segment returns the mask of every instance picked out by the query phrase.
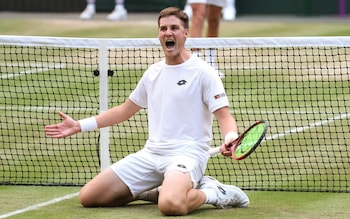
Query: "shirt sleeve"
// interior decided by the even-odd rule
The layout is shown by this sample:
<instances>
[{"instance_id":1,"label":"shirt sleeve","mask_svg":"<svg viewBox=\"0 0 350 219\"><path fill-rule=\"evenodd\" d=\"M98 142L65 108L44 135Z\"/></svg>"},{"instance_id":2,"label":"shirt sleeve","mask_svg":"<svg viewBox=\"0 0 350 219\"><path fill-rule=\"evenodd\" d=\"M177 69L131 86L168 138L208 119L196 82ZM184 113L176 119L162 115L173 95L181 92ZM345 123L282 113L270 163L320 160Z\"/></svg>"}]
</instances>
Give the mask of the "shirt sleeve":
<instances>
[{"instance_id":1,"label":"shirt sleeve","mask_svg":"<svg viewBox=\"0 0 350 219\"><path fill-rule=\"evenodd\" d=\"M223 107L229 106L229 102L225 91L224 86L219 76L217 74L216 76L216 71L210 71L206 76L204 82L204 100L208 106L209 109L212 113L217 110Z\"/></svg>"},{"instance_id":2,"label":"shirt sleeve","mask_svg":"<svg viewBox=\"0 0 350 219\"><path fill-rule=\"evenodd\" d=\"M147 92L146 85L147 87L147 72L149 71L146 71L137 84L136 88L133 90L129 96L129 97L134 103L143 108L147 108L148 103Z\"/></svg>"}]
</instances>

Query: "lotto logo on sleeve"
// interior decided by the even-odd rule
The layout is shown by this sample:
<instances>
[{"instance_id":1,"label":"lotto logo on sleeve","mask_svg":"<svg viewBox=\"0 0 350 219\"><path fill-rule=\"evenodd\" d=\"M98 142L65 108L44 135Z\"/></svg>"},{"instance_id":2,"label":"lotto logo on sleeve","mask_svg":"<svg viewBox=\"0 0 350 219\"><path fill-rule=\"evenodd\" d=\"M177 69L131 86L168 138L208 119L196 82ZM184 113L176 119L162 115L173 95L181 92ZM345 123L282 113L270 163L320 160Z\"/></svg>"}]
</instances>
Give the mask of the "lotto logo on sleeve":
<instances>
[{"instance_id":1,"label":"lotto logo on sleeve","mask_svg":"<svg viewBox=\"0 0 350 219\"><path fill-rule=\"evenodd\" d=\"M222 94L218 94L214 96L214 99L218 99L222 97L225 97L227 95L224 93L220 93Z\"/></svg>"}]
</instances>

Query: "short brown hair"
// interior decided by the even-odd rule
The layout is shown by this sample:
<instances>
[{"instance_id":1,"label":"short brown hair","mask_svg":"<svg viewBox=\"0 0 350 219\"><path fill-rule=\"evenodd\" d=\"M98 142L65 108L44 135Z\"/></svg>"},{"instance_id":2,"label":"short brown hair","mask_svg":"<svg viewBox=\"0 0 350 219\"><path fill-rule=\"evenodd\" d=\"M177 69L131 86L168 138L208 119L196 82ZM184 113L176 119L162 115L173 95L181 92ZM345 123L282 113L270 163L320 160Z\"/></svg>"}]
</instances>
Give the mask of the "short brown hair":
<instances>
[{"instance_id":1,"label":"short brown hair","mask_svg":"<svg viewBox=\"0 0 350 219\"><path fill-rule=\"evenodd\" d=\"M187 14L182 10L176 7L169 7L164 9L159 13L158 22L158 28L160 24L160 19L166 17L174 15L175 16L182 21L183 25L185 29L189 29L189 19Z\"/></svg>"}]
</instances>

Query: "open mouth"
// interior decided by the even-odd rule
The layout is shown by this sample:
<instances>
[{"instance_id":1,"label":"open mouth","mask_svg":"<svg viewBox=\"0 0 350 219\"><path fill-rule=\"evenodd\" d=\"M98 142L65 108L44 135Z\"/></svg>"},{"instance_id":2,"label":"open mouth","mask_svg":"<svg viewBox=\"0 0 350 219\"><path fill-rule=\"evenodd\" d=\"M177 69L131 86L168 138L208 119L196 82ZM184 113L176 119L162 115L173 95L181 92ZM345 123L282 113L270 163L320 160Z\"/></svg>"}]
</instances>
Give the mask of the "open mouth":
<instances>
[{"instance_id":1,"label":"open mouth","mask_svg":"<svg viewBox=\"0 0 350 219\"><path fill-rule=\"evenodd\" d=\"M174 48L175 46L175 42L172 40L167 40L165 44L168 49Z\"/></svg>"}]
</instances>

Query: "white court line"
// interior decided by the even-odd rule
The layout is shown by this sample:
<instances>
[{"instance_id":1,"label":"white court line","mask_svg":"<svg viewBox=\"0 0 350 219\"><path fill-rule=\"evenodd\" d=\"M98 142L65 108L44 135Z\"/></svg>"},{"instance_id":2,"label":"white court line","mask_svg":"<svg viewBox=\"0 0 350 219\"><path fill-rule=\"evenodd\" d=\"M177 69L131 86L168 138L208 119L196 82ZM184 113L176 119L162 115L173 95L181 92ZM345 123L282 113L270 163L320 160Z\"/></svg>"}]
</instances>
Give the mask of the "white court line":
<instances>
[{"instance_id":1,"label":"white court line","mask_svg":"<svg viewBox=\"0 0 350 219\"><path fill-rule=\"evenodd\" d=\"M0 76L0 79L6 79L15 77L20 76L24 74L40 73L46 71L51 70L48 68L40 68L33 71L33 70L24 71L17 73L11 73Z\"/></svg>"},{"instance_id":2,"label":"white court line","mask_svg":"<svg viewBox=\"0 0 350 219\"><path fill-rule=\"evenodd\" d=\"M288 135L304 131L308 129L314 128L321 125L333 122L337 120L345 119L346 118L350 116L350 113L345 113L338 116L333 117L323 120L313 123L307 125L302 127L297 127L293 129L285 131L281 133L276 134L266 137L265 141L270 140L277 139L285 136Z\"/></svg>"},{"instance_id":3,"label":"white court line","mask_svg":"<svg viewBox=\"0 0 350 219\"><path fill-rule=\"evenodd\" d=\"M3 105L5 106L0 106L0 110L10 110L29 111L35 111L33 112L42 111L51 111L55 112L60 111L79 111L83 110L94 111L99 108L83 108L79 107L74 108L64 107L51 107L31 106L10 105Z\"/></svg>"},{"instance_id":4,"label":"white court line","mask_svg":"<svg viewBox=\"0 0 350 219\"><path fill-rule=\"evenodd\" d=\"M11 73L5 74L0 76L0 79L7 79L24 75L25 74L29 74L40 73L51 70L64 67L66 65L57 64L55 65L50 65L43 67L37 67L36 69L32 70L22 71L18 73Z\"/></svg>"},{"instance_id":5,"label":"white court line","mask_svg":"<svg viewBox=\"0 0 350 219\"><path fill-rule=\"evenodd\" d=\"M64 200L70 199L74 197L78 196L79 192L70 194L57 198L55 198L49 201L36 204L36 205L29 206L25 208L21 209L15 211L0 215L0 219L6 218L12 216L23 213L29 211L38 209L42 207L46 206L60 202Z\"/></svg>"}]
</instances>

